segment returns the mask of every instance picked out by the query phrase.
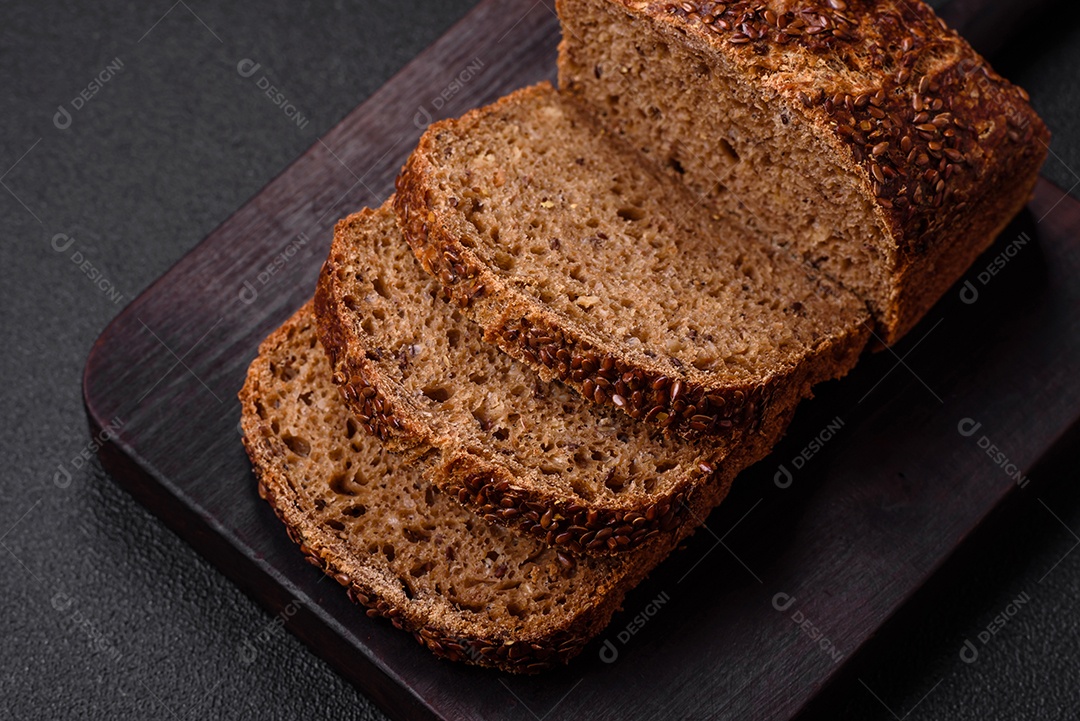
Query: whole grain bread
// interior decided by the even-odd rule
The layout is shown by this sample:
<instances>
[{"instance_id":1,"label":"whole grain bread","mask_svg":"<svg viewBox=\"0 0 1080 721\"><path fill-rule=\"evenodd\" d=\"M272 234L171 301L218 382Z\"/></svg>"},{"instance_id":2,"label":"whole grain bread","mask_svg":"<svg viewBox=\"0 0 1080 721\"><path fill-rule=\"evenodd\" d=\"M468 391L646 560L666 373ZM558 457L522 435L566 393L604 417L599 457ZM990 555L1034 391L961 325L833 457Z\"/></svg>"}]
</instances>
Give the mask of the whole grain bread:
<instances>
[{"instance_id":1,"label":"whole grain bread","mask_svg":"<svg viewBox=\"0 0 1080 721\"><path fill-rule=\"evenodd\" d=\"M240 394L244 443L257 475L259 495L267 500L308 559L346 588L351 600L368 608L368 615L386 617L440 657L515 672L535 672L571 658L605 626L627 592L693 530L689 525L665 540L616 557L574 559L563 555L543 541L482 521L424 478L418 466L385 450L377 439L363 431L331 381L331 369L318 342L312 305L308 304L263 342ZM761 434L740 447L727 464L732 473L767 452L776 436ZM712 499L701 497L701 514Z\"/></svg>"},{"instance_id":2,"label":"whole grain bread","mask_svg":"<svg viewBox=\"0 0 1080 721\"><path fill-rule=\"evenodd\" d=\"M560 89L588 102L608 129L629 142L657 166L680 178L719 213L733 215L866 299L873 309L880 340L891 344L909 330L987 247L1028 200L1050 137L1023 90L1003 79L921 0L808 0L652 2L637 0L556 0L564 32L559 57Z\"/></svg>"},{"instance_id":3,"label":"whole grain bread","mask_svg":"<svg viewBox=\"0 0 1080 721\"><path fill-rule=\"evenodd\" d=\"M733 440L683 441L665 437L660 427L635 421L617 410L600 407L560 384L543 382L536 372L483 340L479 327L467 319L457 305L448 303L441 282L425 273L402 238L389 202L380 210L365 210L340 221L314 297L320 336L346 400L362 424L391 448L422 468L435 485L489 522L506 524L570 553L607 554L625 552L695 520L688 511L707 486L720 484L707 494L714 499L724 492L731 475L723 469Z\"/></svg>"},{"instance_id":4,"label":"whole grain bread","mask_svg":"<svg viewBox=\"0 0 1080 721\"><path fill-rule=\"evenodd\" d=\"M459 119L438 122L426 132L399 177L395 206L404 234L426 270L440 279L461 309L483 327L486 338L548 379L558 378L595 402L613 407L687 437L708 435L733 438L773 416L785 416L817 383L846 374L866 343L868 314L862 302L724 216L712 212L675 179L653 172L632 149L612 140L580 105L544 83L515 93Z\"/></svg>"}]
</instances>

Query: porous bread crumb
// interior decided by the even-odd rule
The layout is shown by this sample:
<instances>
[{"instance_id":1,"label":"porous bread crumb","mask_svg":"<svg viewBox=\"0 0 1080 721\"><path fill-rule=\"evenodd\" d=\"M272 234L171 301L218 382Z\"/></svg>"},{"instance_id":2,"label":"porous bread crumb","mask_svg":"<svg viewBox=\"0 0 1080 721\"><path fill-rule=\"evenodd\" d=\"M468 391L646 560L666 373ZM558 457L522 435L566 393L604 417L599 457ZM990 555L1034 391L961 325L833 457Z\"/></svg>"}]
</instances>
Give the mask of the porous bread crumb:
<instances>
[{"instance_id":1,"label":"porous bread crumb","mask_svg":"<svg viewBox=\"0 0 1080 721\"><path fill-rule=\"evenodd\" d=\"M481 332L456 305L446 303L440 282L424 272L404 241L388 206L356 214L338 223L331 251L320 278L316 307L324 341L359 419L382 437L389 447L417 459L439 486L490 521L513 524L570 552L624 552L685 521L685 498L690 489L713 482L712 475L723 466L731 442L685 442L665 436L661 429L598 406L561 384L544 382L534 371L483 340ZM601 304L599 296L581 296L585 308Z\"/></svg>"},{"instance_id":2,"label":"porous bread crumb","mask_svg":"<svg viewBox=\"0 0 1080 721\"><path fill-rule=\"evenodd\" d=\"M589 398L688 437L703 435L733 438L771 413L783 413L808 394L812 384L844 375L859 355L868 333L866 305L811 268L779 250L733 215L717 214L677 180L653 172L635 151L601 133L598 124L573 100L542 84L516 92L492 105L429 128L399 178L395 205L406 237L427 270L437 276L462 307L507 352L537 369L545 379L558 378ZM492 182L497 172L506 182Z\"/></svg>"},{"instance_id":3,"label":"porous bread crumb","mask_svg":"<svg viewBox=\"0 0 1080 721\"><path fill-rule=\"evenodd\" d=\"M1045 126L1030 107L1026 93L1002 78L923 2L882 3L865 0L785 2L711 2L656 3L632 0L558 0L556 6L564 30L559 56L559 88L587 102L607 129L633 146L651 164L685 183L710 204L855 292L872 307L880 340L892 344L911 328L992 241L1029 198L1050 138Z\"/></svg>"},{"instance_id":4,"label":"porous bread crumb","mask_svg":"<svg viewBox=\"0 0 1080 721\"><path fill-rule=\"evenodd\" d=\"M693 530L687 526L661 543L615 557L569 559L546 543L479 518L425 480L420 467L389 452L362 429L331 381L331 369L317 339L313 310L310 302L263 342L240 394L244 443L258 477L260 495L269 502L307 558L348 589L349 597L413 635L438 656L519 673L531 673L568 660L605 626L627 592ZM782 430L783 423L741 447L731 459L732 473L763 456ZM703 516L717 498L703 494L694 501L694 512Z\"/></svg>"}]
</instances>

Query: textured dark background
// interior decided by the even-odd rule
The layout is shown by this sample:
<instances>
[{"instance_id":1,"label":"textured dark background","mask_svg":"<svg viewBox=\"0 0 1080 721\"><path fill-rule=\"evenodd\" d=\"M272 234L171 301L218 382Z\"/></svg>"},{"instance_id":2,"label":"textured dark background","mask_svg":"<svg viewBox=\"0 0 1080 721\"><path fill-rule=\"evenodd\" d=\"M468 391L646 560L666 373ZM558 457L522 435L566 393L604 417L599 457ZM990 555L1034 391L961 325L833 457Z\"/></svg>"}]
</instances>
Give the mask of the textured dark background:
<instances>
[{"instance_id":1,"label":"textured dark background","mask_svg":"<svg viewBox=\"0 0 1080 721\"><path fill-rule=\"evenodd\" d=\"M71 468L90 442L81 405L80 376L85 356L98 333L120 309L349 111L468 10L474 0L416 0L355 3L215 3L162 1L147 3L4 2L0 9L3 114L0 125L0 279L5 343L0 361L0 416L7 458L0 468L0 589L4 590L0 655L0 715L15 718L381 718L374 706L283 630L261 647L257 663L247 666L237 654L238 643L263 631L267 615L112 483L93 459L59 484L53 479L59 464ZM1042 502L1020 497L962 550L814 708L815 715L843 719L1076 718L1080 707L1080 556L1080 488L1069 463L1037 476ZM994 62L1000 72L1025 86L1055 135L1045 174L1066 189L1076 187L1080 165L1080 7L1065 1L1018 34ZM235 70L240 58L253 58L309 121L299 129ZM957 651L1022 592L1031 599L981 650L976 663L964 664ZM60 130L52 117L116 57L123 68ZM51 240L61 232L123 298L113 303Z\"/></svg>"}]
</instances>

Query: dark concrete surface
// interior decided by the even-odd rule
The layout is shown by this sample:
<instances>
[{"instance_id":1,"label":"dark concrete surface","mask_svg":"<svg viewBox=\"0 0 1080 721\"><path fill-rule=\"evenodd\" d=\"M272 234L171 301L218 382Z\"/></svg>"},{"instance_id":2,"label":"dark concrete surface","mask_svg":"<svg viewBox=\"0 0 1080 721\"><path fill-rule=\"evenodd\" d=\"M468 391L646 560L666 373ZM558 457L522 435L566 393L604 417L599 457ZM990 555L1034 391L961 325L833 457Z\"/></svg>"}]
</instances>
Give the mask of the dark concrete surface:
<instances>
[{"instance_id":1,"label":"dark concrete surface","mask_svg":"<svg viewBox=\"0 0 1080 721\"><path fill-rule=\"evenodd\" d=\"M0 419L6 459L0 468L0 629L0 718L382 718L374 705L284 631L272 636L250 665L237 653L241 643L264 630L269 617L115 485L92 459L79 390L84 359L97 334L120 309L349 111L468 10L473 0L223 3L162 1L146 3L5 2L0 7L0 98L0 280L4 342L0 362ZM930 592L895 622L814 710L816 716L843 719L1064 719L1080 717L1080 550L1080 490L1067 464L1039 480L1039 496L1019 500L978 543L941 571ZM1061 2L1007 46L994 65L1027 88L1055 135L1045 175L1068 190L1080 179L1080 8ZM306 120L301 128L235 70L240 59L253 59ZM1022 594L1028 599L984 645L977 637ZM966 638L978 643L978 659L968 664L959 655ZM95 92L89 83L110 65L114 75ZM83 89L91 99L72 108Z\"/></svg>"}]
</instances>

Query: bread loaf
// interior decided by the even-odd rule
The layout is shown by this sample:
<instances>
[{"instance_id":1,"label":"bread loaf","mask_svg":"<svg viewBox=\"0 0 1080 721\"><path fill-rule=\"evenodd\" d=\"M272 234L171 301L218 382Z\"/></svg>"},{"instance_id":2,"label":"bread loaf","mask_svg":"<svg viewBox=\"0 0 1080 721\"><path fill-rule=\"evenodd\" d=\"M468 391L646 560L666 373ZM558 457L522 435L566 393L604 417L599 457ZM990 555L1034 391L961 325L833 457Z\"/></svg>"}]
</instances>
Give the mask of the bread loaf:
<instances>
[{"instance_id":1,"label":"bread loaf","mask_svg":"<svg viewBox=\"0 0 1080 721\"><path fill-rule=\"evenodd\" d=\"M576 559L538 540L483 521L423 478L418 466L386 451L377 439L365 432L345 405L330 378L332 372L317 338L314 316L310 303L263 342L240 393L244 442L257 476L259 493L272 507L309 560L345 587L351 600L368 608L368 615L386 617L440 657L520 673L532 673L572 658L606 624L625 596L693 527L687 526L662 542L616 557ZM743 467L766 452L775 438L763 435L742 446L728 461L728 468Z\"/></svg>"},{"instance_id":2,"label":"bread loaf","mask_svg":"<svg viewBox=\"0 0 1080 721\"><path fill-rule=\"evenodd\" d=\"M705 207L680 182L652 171L633 150L608 137L588 113L545 83L517 92L461 118L437 123L426 132L399 177L395 206L405 236L425 268L441 280L463 312L483 326L486 338L548 379L557 378L590 399L689 438L707 435L731 438L791 411L815 383L844 375L856 361L868 337L867 312L861 301L732 220Z\"/></svg>"},{"instance_id":3,"label":"bread loaf","mask_svg":"<svg viewBox=\"0 0 1080 721\"><path fill-rule=\"evenodd\" d=\"M732 476L725 467L733 441L682 441L664 437L661 429L598 406L560 384L543 382L532 369L483 341L479 327L467 320L457 306L446 303L440 282L423 271L402 238L388 203L384 208L353 215L337 223L333 245L321 273L315 303L321 337L346 400L361 423L389 447L417 465L435 485L489 522L506 524L537 537L566 553L619 554L700 519L707 511L698 501L703 497L714 503L725 495Z\"/></svg>"},{"instance_id":4,"label":"bread loaf","mask_svg":"<svg viewBox=\"0 0 1080 721\"><path fill-rule=\"evenodd\" d=\"M907 332L1028 199L1049 136L1021 90L1000 78L920 1L830 0L660 3L629 0L557 0L564 31L559 62L561 93L544 83L428 129L400 176L394 200L341 221L314 300L264 342L241 392L243 437L264 497L311 561L347 588L350 598L391 621L441 657L516 672L535 672L573 657L608 621L625 596L724 498L736 473L768 453L814 384L846 374L874 333L889 344Z\"/></svg>"},{"instance_id":5,"label":"bread loaf","mask_svg":"<svg viewBox=\"0 0 1080 721\"><path fill-rule=\"evenodd\" d=\"M656 166L680 178L717 212L734 216L867 300L874 311L879 339L892 344L914 325L1026 203L1047 150L1048 131L1029 105L1024 91L1001 78L959 35L947 28L921 0L811 0L648 2L629 0L557 0L564 35L559 54L560 89L588 102L607 128L642 152Z\"/></svg>"}]
</instances>

